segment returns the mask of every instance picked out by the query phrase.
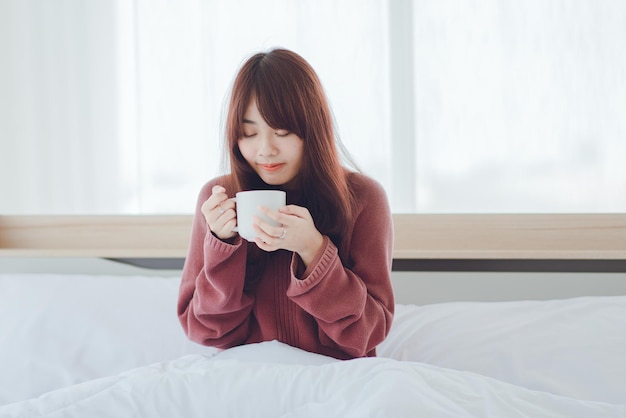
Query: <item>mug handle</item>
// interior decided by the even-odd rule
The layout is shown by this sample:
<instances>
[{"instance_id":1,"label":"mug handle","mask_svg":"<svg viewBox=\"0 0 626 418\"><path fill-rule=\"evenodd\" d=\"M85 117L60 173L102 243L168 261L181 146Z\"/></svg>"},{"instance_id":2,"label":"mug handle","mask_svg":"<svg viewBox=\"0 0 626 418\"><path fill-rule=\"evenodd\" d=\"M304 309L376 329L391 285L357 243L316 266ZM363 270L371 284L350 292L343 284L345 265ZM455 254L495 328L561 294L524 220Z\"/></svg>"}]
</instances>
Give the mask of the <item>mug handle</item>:
<instances>
[{"instance_id":1,"label":"mug handle","mask_svg":"<svg viewBox=\"0 0 626 418\"><path fill-rule=\"evenodd\" d=\"M234 232L238 232L238 227L236 226L234 227L233 227L231 231ZM233 198L230 198L228 199L233 201L236 202L236 197L231 197Z\"/></svg>"}]
</instances>

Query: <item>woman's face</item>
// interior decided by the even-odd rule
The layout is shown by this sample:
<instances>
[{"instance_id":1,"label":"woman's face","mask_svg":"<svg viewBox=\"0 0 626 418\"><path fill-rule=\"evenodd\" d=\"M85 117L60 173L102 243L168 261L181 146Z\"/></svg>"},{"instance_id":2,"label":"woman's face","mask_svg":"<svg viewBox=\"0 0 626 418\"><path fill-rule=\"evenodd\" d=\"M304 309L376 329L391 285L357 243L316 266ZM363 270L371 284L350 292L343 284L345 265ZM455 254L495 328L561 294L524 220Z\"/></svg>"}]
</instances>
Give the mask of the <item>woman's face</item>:
<instances>
[{"instance_id":1,"label":"woman's face","mask_svg":"<svg viewBox=\"0 0 626 418\"><path fill-rule=\"evenodd\" d=\"M275 129L269 126L260 114L256 104L256 100L252 99L244 115L243 126L244 136L238 140L239 150L248 163L265 183L272 185L288 185L298 174L302 165L304 144L302 139L296 135L284 129Z\"/></svg>"}]
</instances>

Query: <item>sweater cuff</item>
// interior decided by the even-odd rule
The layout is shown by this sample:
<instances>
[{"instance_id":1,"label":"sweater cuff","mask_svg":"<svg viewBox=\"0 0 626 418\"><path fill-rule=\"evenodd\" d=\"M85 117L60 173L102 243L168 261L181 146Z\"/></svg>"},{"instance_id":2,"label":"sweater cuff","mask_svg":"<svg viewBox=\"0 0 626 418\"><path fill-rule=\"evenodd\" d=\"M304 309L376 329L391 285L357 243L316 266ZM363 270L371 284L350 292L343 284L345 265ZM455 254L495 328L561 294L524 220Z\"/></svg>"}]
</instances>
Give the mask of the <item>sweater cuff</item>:
<instances>
[{"instance_id":1,"label":"sweater cuff","mask_svg":"<svg viewBox=\"0 0 626 418\"><path fill-rule=\"evenodd\" d=\"M328 237L324 235L324 242L321 249L313 260L306 269L301 259L297 253L293 253L291 265L291 274L292 278L290 286L291 292L287 291L289 295L296 295L304 292L309 287L319 282L326 274L330 268L334 259L338 257L336 247Z\"/></svg>"},{"instance_id":2,"label":"sweater cuff","mask_svg":"<svg viewBox=\"0 0 626 418\"><path fill-rule=\"evenodd\" d=\"M205 242L204 246L205 250L205 257L210 255L212 256L207 258L214 258L216 255L221 258L225 258L229 256L241 246L243 239L238 235L234 238L228 241L224 241L215 236L212 231L209 230L205 237Z\"/></svg>"}]
</instances>

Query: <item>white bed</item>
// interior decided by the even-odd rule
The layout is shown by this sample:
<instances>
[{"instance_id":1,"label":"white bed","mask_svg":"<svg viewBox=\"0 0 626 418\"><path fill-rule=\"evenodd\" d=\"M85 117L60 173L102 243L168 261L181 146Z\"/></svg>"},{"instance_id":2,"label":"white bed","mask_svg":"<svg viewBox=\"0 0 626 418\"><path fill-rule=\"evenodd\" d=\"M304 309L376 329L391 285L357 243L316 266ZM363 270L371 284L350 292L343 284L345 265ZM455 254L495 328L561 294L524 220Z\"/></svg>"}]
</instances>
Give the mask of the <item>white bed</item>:
<instances>
[{"instance_id":1,"label":"white bed","mask_svg":"<svg viewBox=\"0 0 626 418\"><path fill-rule=\"evenodd\" d=\"M221 351L188 342L175 316L179 277L175 274L116 275L83 273L11 272L0 275L0 417L192 417L201 416L266 417L358 417L461 416L596 417L626 417L626 295L588 296L562 299L489 302L449 302L423 305L398 303L390 336L379 346L377 358L342 361L304 352L273 341ZM11 256L29 255L66 256L79 252L76 248L35 249L21 245L0 218L0 255ZM620 246L613 248L612 259L623 259Z\"/></svg>"}]
</instances>

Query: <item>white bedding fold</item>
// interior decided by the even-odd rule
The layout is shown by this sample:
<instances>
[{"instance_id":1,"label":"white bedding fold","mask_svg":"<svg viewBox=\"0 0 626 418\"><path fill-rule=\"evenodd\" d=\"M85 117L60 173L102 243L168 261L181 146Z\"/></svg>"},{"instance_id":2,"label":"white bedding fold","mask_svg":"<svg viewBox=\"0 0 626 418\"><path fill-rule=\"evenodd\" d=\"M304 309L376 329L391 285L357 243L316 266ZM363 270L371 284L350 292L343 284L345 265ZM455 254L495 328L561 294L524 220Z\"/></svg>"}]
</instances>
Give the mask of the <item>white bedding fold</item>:
<instances>
[{"instance_id":1,"label":"white bedding fold","mask_svg":"<svg viewBox=\"0 0 626 418\"><path fill-rule=\"evenodd\" d=\"M224 417L467 417L473 416L488 417L626 417L626 406L578 400L530 390L473 373L446 369L421 363L375 358L340 361L304 352L276 342L269 342L231 349L213 356L191 355L54 391L37 398L0 407L0 417L61 417L65 418L108 417L190 418L211 416Z\"/></svg>"}]
</instances>

